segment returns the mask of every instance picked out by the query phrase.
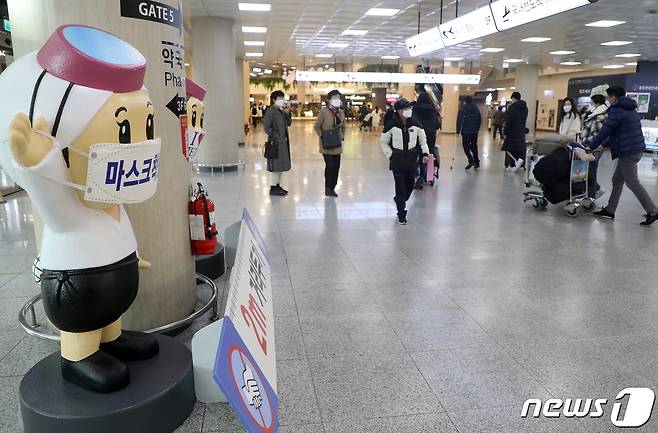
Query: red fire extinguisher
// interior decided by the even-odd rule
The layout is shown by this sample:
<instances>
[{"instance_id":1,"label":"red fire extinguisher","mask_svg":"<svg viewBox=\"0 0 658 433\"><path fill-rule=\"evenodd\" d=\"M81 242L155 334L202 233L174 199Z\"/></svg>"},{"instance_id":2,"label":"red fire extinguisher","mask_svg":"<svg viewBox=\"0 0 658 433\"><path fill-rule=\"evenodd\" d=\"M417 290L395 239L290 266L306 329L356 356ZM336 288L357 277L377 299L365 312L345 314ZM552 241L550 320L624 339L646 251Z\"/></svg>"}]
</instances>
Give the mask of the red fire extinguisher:
<instances>
[{"instance_id":1,"label":"red fire extinguisher","mask_svg":"<svg viewBox=\"0 0 658 433\"><path fill-rule=\"evenodd\" d=\"M214 213L215 209L213 201L209 199L201 183L197 183L198 189L193 200L190 201L188 206L192 249L192 254L197 255L209 255L214 254L217 246L217 232Z\"/></svg>"}]
</instances>

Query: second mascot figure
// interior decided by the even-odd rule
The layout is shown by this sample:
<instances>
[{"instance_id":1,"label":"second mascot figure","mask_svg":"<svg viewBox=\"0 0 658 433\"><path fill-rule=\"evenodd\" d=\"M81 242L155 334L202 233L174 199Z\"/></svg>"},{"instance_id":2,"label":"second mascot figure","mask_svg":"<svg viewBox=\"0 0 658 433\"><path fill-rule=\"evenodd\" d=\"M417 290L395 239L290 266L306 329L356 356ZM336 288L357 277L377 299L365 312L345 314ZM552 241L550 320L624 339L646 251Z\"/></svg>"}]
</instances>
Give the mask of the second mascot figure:
<instances>
[{"instance_id":1,"label":"second mascot figure","mask_svg":"<svg viewBox=\"0 0 658 433\"><path fill-rule=\"evenodd\" d=\"M123 204L144 202L156 192L161 139L155 137L154 109L147 89L143 85L147 61L138 50L118 37L98 29L83 26L69 25L58 28L42 48L15 61L0 77L0 91L4 96L4 106L0 112L1 134L0 161L17 183L25 189L44 223L40 254L42 298L47 317L61 332L61 369L64 379L91 391L108 393L122 389L130 383L130 371L124 361L142 360L158 355L158 343L152 335L121 330L121 317L136 298L139 282L139 267L149 267L148 263L138 257L136 239Z\"/></svg>"}]
</instances>

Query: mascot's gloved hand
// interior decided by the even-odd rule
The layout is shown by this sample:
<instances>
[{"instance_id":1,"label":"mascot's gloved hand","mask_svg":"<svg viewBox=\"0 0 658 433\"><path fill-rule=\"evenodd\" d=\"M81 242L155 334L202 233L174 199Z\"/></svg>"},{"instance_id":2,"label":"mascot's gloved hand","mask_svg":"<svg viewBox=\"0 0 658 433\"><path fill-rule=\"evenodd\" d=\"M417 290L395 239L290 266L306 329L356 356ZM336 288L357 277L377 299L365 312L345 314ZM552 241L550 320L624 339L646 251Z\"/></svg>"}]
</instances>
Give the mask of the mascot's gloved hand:
<instances>
[{"instance_id":1,"label":"mascot's gloved hand","mask_svg":"<svg viewBox=\"0 0 658 433\"><path fill-rule=\"evenodd\" d=\"M36 120L33 128L27 115L23 113L18 113L10 123L9 132L9 142L13 157L21 166L30 167L36 165L41 162L46 155L50 152L53 147L53 142L48 136L49 134L47 122L42 116Z\"/></svg>"}]
</instances>

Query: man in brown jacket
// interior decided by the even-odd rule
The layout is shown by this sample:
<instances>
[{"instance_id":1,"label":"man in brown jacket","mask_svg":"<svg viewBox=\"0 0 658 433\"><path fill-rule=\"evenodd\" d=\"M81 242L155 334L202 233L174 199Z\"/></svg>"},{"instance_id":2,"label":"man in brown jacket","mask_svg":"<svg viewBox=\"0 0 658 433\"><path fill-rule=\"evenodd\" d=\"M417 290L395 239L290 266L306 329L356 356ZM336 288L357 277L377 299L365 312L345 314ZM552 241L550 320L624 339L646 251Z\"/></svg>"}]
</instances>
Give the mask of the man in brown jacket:
<instances>
[{"instance_id":1,"label":"man in brown jacket","mask_svg":"<svg viewBox=\"0 0 658 433\"><path fill-rule=\"evenodd\" d=\"M341 143L344 138L345 122L345 117L344 112L340 108L342 104L341 95L338 90L333 90L328 93L325 105L320 112L314 126L314 130L320 139L319 144L319 150L325 161L325 195L328 197L338 197L335 189L338 179L340 167L342 150L342 145L335 147L331 147L322 140L323 131L338 130L341 138Z\"/></svg>"}]
</instances>

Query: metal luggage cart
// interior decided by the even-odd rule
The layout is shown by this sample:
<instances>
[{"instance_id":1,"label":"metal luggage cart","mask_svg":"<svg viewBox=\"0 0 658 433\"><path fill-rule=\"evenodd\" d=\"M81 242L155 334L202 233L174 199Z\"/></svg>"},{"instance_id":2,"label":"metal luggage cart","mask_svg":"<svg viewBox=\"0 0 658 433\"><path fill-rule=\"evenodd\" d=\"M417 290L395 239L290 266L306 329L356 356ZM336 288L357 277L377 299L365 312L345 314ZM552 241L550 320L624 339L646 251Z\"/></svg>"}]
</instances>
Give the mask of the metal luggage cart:
<instances>
[{"instance_id":1,"label":"metal luggage cart","mask_svg":"<svg viewBox=\"0 0 658 433\"><path fill-rule=\"evenodd\" d=\"M589 197L588 182L589 162L583 161L577 158L573 148L569 146L570 154L570 168L569 191L569 197L564 207L565 211L569 217L575 218L579 215L580 211L590 212L594 210L595 205L594 200ZM543 157L543 155L537 155L529 149L526 161L527 166L526 185L529 189L523 192L524 202L532 201L535 209L545 210L548 206L549 202L544 195L541 183L534 178L533 171L535 166ZM582 192L578 193L582 185L583 187Z\"/></svg>"}]
</instances>

